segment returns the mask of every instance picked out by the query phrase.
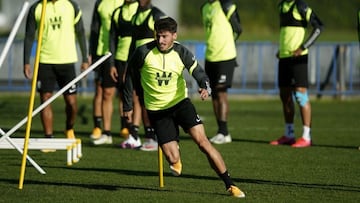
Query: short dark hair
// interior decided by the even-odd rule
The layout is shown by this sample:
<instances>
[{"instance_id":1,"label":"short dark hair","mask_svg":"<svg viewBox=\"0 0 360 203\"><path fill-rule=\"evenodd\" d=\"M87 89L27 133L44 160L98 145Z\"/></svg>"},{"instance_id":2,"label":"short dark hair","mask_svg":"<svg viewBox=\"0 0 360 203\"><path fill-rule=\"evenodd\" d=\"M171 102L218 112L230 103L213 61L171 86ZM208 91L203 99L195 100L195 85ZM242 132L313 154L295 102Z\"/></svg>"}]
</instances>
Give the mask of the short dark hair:
<instances>
[{"instance_id":1,"label":"short dark hair","mask_svg":"<svg viewBox=\"0 0 360 203\"><path fill-rule=\"evenodd\" d=\"M173 18L169 17L163 17L165 18L161 18L155 21L154 28L156 32L167 31L171 32L172 33L176 33L177 31L177 23Z\"/></svg>"}]
</instances>

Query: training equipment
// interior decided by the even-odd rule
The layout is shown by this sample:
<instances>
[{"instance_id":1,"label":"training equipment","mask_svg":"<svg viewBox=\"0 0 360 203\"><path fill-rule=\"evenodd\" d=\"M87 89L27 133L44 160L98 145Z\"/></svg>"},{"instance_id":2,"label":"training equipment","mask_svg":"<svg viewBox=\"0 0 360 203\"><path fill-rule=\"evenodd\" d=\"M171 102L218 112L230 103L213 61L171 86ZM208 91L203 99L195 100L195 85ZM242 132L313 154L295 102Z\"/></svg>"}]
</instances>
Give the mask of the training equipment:
<instances>
[{"instance_id":1,"label":"training equipment","mask_svg":"<svg viewBox=\"0 0 360 203\"><path fill-rule=\"evenodd\" d=\"M162 150L160 146L158 146L158 160L159 176L159 186L160 188L164 187L163 169L163 154Z\"/></svg>"},{"instance_id":2,"label":"training equipment","mask_svg":"<svg viewBox=\"0 0 360 203\"><path fill-rule=\"evenodd\" d=\"M70 166L74 163L77 163L82 156L82 152L81 141L80 139L76 139L56 138L29 138L28 148L32 150L66 150L67 152L67 165ZM15 148L8 140L6 141L0 142L0 149L13 149ZM12 141L17 145L22 147L23 149L24 143L24 139L22 138L12 138L11 141Z\"/></svg>"},{"instance_id":3,"label":"training equipment","mask_svg":"<svg viewBox=\"0 0 360 203\"><path fill-rule=\"evenodd\" d=\"M295 139L296 138L292 137L283 136L278 139L270 142L271 145L291 145L295 143Z\"/></svg>"},{"instance_id":4,"label":"training equipment","mask_svg":"<svg viewBox=\"0 0 360 203\"><path fill-rule=\"evenodd\" d=\"M226 135L226 136L221 133L218 133L218 134L211 138L210 141L211 142L215 144L222 144L231 143L232 141L231 135L230 134Z\"/></svg>"}]
</instances>

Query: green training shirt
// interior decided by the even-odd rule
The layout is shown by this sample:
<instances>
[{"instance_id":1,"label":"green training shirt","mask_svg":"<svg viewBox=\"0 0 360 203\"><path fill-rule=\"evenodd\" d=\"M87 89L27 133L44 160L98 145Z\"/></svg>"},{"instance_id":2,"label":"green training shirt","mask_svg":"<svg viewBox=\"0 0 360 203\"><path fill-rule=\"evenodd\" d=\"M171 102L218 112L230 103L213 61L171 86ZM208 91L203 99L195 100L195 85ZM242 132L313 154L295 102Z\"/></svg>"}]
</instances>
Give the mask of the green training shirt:
<instances>
[{"instance_id":1,"label":"green training shirt","mask_svg":"<svg viewBox=\"0 0 360 203\"><path fill-rule=\"evenodd\" d=\"M129 67L133 67L129 71L135 88L141 99L143 99L146 109L154 111L167 109L175 105L184 99L188 97L188 91L185 80L183 76L183 71L186 69L197 81L200 87L207 88L208 86L208 78L203 69L199 65L193 54L188 49L176 42L171 49L165 52L160 52L156 45L156 41L152 41L136 49L129 61ZM125 90L124 109L131 109L131 94L127 95ZM131 86L132 82L126 82L127 90L129 83Z\"/></svg>"},{"instance_id":2,"label":"green training shirt","mask_svg":"<svg viewBox=\"0 0 360 203\"><path fill-rule=\"evenodd\" d=\"M111 18L113 13L115 9L124 4L124 0L98 0L98 2L95 7L93 21L99 21L97 22L92 22L92 26L93 26L97 27L96 33L97 34L97 38L96 55L100 56L105 55L108 51L109 53L109 35L111 23ZM96 28L92 28L92 29L96 29Z\"/></svg>"},{"instance_id":3,"label":"green training shirt","mask_svg":"<svg viewBox=\"0 0 360 203\"><path fill-rule=\"evenodd\" d=\"M229 13L225 14L219 1L215 1L211 3L209 1L202 6L202 19L206 34L206 60L212 62L223 61L232 59L236 58L236 51L235 42L233 34L233 30L229 21L228 17L236 10L236 6L232 4L232 9L229 9Z\"/></svg>"},{"instance_id":4,"label":"green training shirt","mask_svg":"<svg viewBox=\"0 0 360 203\"><path fill-rule=\"evenodd\" d=\"M131 21L137 10L138 6L138 2L134 2L134 3L127 4L127 3L115 10L112 19L112 28L111 32L115 32L110 34L117 38L117 39L112 42L117 44L116 50L115 57L116 60L125 61L127 61L129 56L130 48L132 40L132 23Z\"/></svg>"},{"instance_id":5,"label":"green training shirt","mask_svg":"<svg viewBox=\"0 0 360 203\"><path fill-rule=\"evenodd\" d=\"M54 2L48 1L46 5L46 9L40 54L40 63L53 64L58 64L73 63L77 61L76 37L74 33L78 32L75 26L80 23L82 14L82 12L74 2L66 0L59 0ZM43 4L39 0L37 3L33 4L29 11L27 22L25 45L25 63L28 63L29 59L29 43L32 39L34 37L35 29L39 28ZM83 26L81 21L81 31L83 33Z\"/></svg>"},{"instance_id":6,"label":"green training shirt","mask_svg":"<svg viewBox=\"0 0 360 203\"><path fill-rule=\"evenodd\" d=\"M294 51L299 48L302 44L306 33L306 30L304 26L298 25L288 25L286 26L281 26L280 31L280 37L279 54L280 58L292 57ZM289 14L294 20L298 21L302 21L304 19L303 18L299 12L295 4L295 1L287 2L288 1L283 1L279 8L279 12L282 14ZM309 8L306 13L306 18L308 22L311 13L311 9ZM308 49L305 49L302 53L302 55L308 54Z\"/></svg>"}]
</instances>

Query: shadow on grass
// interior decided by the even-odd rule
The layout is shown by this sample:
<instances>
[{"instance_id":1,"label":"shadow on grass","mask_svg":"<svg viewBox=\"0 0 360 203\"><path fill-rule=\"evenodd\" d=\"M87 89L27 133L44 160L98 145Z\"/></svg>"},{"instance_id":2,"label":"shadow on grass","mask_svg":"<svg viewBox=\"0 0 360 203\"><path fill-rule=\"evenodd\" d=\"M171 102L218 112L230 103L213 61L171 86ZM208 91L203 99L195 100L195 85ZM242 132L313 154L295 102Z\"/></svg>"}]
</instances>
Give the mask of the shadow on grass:
<instances>
[{"instance_id":1,"label":"shadow on grass","mask_svg":"<svg viewBox=\"0 0 360 203\"><path fill-rule=\"evenodd\" d=\"M237 178L233 178L233 181L237 183L244 183L253 184L268 185L290 187L316 189L328 190L337 191L356 192L360 192L360 186L355 186L335 184L304 183L284 181L269 180L251 179ZM57 167L47 166L47 168L62 168L68 170L72 170L88 172L90 171L103 172L109 172L133 176L142 176L147 177L151 176L156 177L160 174L156 171L147 171L131 170L117 169L95 168L79 168ZM158 190L153 188L140 187L128 186L113 186L101 184L78 184L80 185L68 183L69 186L76 186L95 189L115 190L117 188L139 189L144 190ZM201 180L208 180L221 181L218 177L214 176L203 176L186 174L182 174L180 178L194 179ZM169 177L173 177L171 173L164 173L164 178ZM37 184L43 183L42 182L32 181L27 181L28 183ZM68 185L61 183L53 183L55 185ZM51 183L45 182L42 184L51 184Z\"/></svg>"}]
</instances>

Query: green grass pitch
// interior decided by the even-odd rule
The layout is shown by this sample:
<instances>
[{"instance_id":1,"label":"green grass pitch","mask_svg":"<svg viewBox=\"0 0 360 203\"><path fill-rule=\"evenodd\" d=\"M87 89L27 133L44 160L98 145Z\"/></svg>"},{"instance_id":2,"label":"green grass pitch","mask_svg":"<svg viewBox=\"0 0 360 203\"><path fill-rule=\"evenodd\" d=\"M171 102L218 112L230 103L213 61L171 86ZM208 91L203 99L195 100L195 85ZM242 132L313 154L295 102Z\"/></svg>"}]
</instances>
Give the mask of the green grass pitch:
<instances>
[{"instance_id":1,"label":"green grass pitch","mask_svg":"<svg viewBox=\"0 0 360 203\"><path fill-rule=\"evenodd\" d=\"M358 202L360 198L360 119L360 100L355 98L341 101L327 98L320 100L312 99L313 120L312 125L313 146L309 148L295 149L288 146L272 146L267 143L283 133L283 121L279 97L257 99L257 97L242 99L231 99L230 108L229 129L233 138L233 143L215 146L220 151L235 182L246 194L246 198L239 201L254 202ZM164 158L164 187L159 189L157 152L148 152L120 149L115 146L123 140L119 135L120 128L116 106L113 118L113 132L114 145L92 146L89 137L92 127L92 98L79 96L79 107L80 111L75 128L76 136L81 139L83 156L78 163L66 167L66 151L58 151L51 154L29 149L28 153L48 174L42 175L27 162L23 189L18 189L22 156L16 150L4 149L0 150L0 202L137 202L235 202L236 199L228 196L222 182L210 168L205 157L189 137L181 131L180 146L183 165L183 174L179 177L173 177ZM6 132L24 118L28 111L28 96L2 94L0 98L0 127ZM212 137L216 132L216 124L212 110L211 101L200 101L195 98L194 102L205 125L208 137ZM55 136L63 139L64 121L64 104L61 97L54 101L53 105L55 116ZM43 137L39 114L32 119L31 137ZM299 112L297 107L295 132L298 137L301 132L301 125ZM25 127L22 127L10 137L21 137L25 135ZM36 97L35 108L40 104Z\"/></svg>"}]
</instances>

